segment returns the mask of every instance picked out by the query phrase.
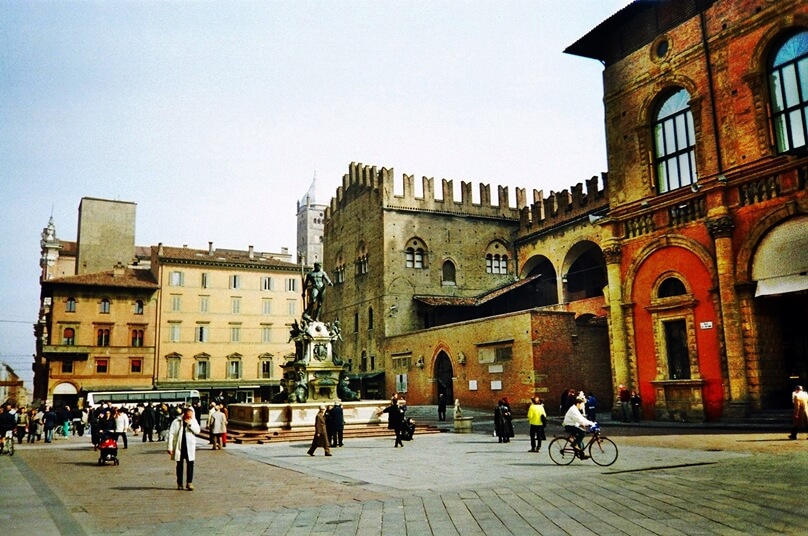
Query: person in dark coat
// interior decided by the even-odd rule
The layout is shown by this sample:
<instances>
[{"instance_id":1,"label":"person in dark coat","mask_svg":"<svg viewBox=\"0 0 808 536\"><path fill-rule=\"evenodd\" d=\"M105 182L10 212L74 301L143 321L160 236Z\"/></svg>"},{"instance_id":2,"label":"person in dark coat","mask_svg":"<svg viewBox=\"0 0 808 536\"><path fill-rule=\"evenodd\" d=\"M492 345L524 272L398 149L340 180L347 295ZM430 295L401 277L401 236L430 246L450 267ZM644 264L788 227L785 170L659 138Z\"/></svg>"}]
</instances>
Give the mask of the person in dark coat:
<instances>
[{"instance_id":1,"label":"person in dark coat","mask_svg":"<svg viewBox=\"0 0 808 536\"><path fill-rule=\"evenodd\" d=\"M315 427L314 436L310 448L307 452L309 456L313 456L317 448L322 447L325 452L325 456L331 456L327 435L327 432L325 418L326 406L321 405L315 419Z\"/></svg>"},{"instance_id":2,"label":"person in dark coat","mask_svg":"<svg viewBox=\"0 0 808 536\"><path fill-rule=\"evenodd\" d=\"M43 427L45 434L45 443L50 443L53 439L53 432L57 422L57 414L53 411L52 407L48 407L43 416Z\"/></svg>"},{"instance_id":3,"label":"person in dark coat","mask_svg":"<svg viewBox=\"0 0 808 536\"><path fill-rule=\"evenodd\" d=\"M156 414L154 409L150 403L147 403L141 414L140 423L142 430L142 442L146 442L148 437L148 442L153 442L153 433L156 422Z\"/></svg>"},{"instance_id":4,"label":"person in dark coat","mask_svg":"<svg viewBox=\"0 0 808 536\"><path fill-rule=\"evenodd\" d=\"M381 412L389 414L388 428L394 430L395 434L395 440L394 447L403 447L402 434L405 424L406 402L403 398L394 397L390 406L387 407Z\"/></svg>"},{"instance_id":5,"label":"person in dark coat","mask_svg":"<svg viewBox=\"0 0 808 536\"><path fill-rule=\"evenodd\" d=\"M341 403L338 399L329 412L330 420L329 438L331 447L343 447L344 415Z\"/></svg>"},{"instance_id":6,"label":"person in dark coat","mask_svg":"<svg viewBox=\"0 0 808 536\"><path fill-rule=\"evenodd\" d=\"M509 443L514 434L512 422L512 413L507 398L503 398L499 400L494 412L495 431L498 438L498 442L503 443Z\"/></svg>"},{"instance_id":7,"label":"person in dark coat","mask_svg":"<svg viewBox=\"0 0 808 536\"><path fill-rule=\"evenodd\" d=\"M446 421L446 397L444 393L440 393L438 396L438 416L440 421Z\"/></svg>"}]
</instances>

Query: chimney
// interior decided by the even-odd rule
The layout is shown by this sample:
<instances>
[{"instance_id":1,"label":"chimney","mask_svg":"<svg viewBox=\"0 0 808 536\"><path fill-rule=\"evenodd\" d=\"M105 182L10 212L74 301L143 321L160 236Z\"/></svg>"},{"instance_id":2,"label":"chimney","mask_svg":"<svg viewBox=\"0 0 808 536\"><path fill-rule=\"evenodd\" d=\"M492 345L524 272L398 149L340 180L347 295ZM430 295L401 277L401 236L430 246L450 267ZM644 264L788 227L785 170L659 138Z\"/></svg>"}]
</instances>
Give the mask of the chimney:
<instances>
[{"instance_id":1,"label":"chimney","mask_svg":"<svg viewBox=\"0 0 808 536\"><path fill-rule=\"evenodd\" d=\"M253 260L254 258L254 247L253 245L249 245L248 248L248 256L250 260Z\"/></svg>"},{"instance_id":2,"label":"chimney","mask_svg":"<svg viewBox=\"0 0 808 536\"><path fill-rule=\"evenodd\" d=\"M125 270L124 266L123 265L119 260L116 265L113 268L113 277L116 278L123 277Z\"/></svg>"},{"instance_id":3,"label":"chimney","mask_svg":"<svg viewBox=\"0 0 808 536\"><path fill-rule=\"evenodd\" d=\"M157 250L158 256L162 256L164 255L164 251L163 244L161 241L159 244L158 242L158 252Z\"/></svg>"},{"instance_id":4,"label":"chimney","mask_svg":"<svg viewBox=\"0 0 808 536\"><path fill-rule=\"evenodd\" d=\"M209 241L209 247L208 254L209 256L213 256L214 252L213 243L212 241Z\"/></svg>"}]
</instances>

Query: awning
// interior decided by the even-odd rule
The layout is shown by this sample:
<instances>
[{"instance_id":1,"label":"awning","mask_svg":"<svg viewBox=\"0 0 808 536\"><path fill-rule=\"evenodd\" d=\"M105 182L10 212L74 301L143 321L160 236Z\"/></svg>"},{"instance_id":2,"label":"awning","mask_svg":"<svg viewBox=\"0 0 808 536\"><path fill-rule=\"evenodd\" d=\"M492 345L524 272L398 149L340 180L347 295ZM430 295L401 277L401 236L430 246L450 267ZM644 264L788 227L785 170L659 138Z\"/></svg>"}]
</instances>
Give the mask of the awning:
<instances>
[{"instance_id":1,"label":"awning","mask_svg":"<svg viewBox=\"0 0 808 536\"><path fill-rule=\"evenodd\" d=\"M348 376L349 380L360 380L358 379L364 380L373 379L384 375L384 371L376 371L378 372L361 373L350 375Z\"/></svg>"},{"instance_id":2,"label":"awning","mask_svg":"<svg viewBox=\"0 0 808 536\"><path fill-rule=\"evenodd\" d=\"M752 264L752 279L757 282L756 296L762 296L784 294L808 290L808 216L800 216L791 219L775 228L762 239L755 253Z\"/></svg>"},{"instance_id":3,"label":"awning","mask_svg":"<svg viewBox=\"0 0 808 536\"><path fill-rule=\"evenodd\" d=\"M808 290L808 273L801 273L759 280L756 288L755 296L763 296L784 294Z\"/></svg>"}]
</instances>

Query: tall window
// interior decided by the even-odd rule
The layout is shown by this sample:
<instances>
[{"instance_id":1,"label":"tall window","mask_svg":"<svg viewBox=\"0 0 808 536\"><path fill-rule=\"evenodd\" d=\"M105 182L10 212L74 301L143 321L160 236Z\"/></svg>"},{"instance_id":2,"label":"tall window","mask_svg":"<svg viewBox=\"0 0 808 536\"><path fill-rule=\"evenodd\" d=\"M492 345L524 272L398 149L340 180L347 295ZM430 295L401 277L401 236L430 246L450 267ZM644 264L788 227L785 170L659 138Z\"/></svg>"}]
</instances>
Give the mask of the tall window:
<instances>
[{"instance_id":1,"label":"tall window","mask_svg":"<svg viewBox=\"0 0 808 536\"><path fill-rule=\"evenodd\" d=\"M442 272L442 283L454 284L456 281L456 271L454 263L448 260L443 263Z\"/></svg>"},{"instance_id":2,"label":"tall window","mask_svg":"<svg viewBox=\"0 0 808 536\"><path fill-rule=\"evenodd\" d=\"M97 346L109 346L110 342L110 330L105 328L97 329Z\"/></svg>"},{"instance_id":3,"label":"tall window","mask_svg":"<svg viewBox=\"0 0 808 536\"><path fill-rule=\"evenodd\" d=\"M200 296L199 309L200 313L205 313L209 312L209 297L207 296Z\"/></svg>"},{"instance_id":4,"label":"tall window","mask_svg":"<svg viewBox=\"0 0 808 536\"><path fill-rule=\"evenodd\" d=\"M76 299L73 297L68 297L66 303L66 312L76 312Z\"/></svg>"},{"instance_id":5,"label":"tall window","mask_svg":"<svg viewBox=\"0 0 808 536\"><path fill-rule=\"evenodd\" d=\"M368 311L368 324L367 329L372 331L373 327L373 308L369 306Z\"/></svg>"},{"instance_id":6,"label":"tall window","mask_svg":"<svg viewBox=\"0 0 808 536\"><path fill-rule=\"evenodd\" d=\"M202 273L201 276L201 288L209 288L209 274L207 273Z\"/></svg>"},{"instance_id":7,"label":"tall window","mask_svg":"<svg viewBox=\"0 0 808 536\"><path fill-rule=\"evenodd\" d=\"M209 361L206 359L197 360L195 368L196 368L196 379L204 380L209 378Z\"/></svg>"},{"instance_id":8,"label":"tall window","mask_svg":"<svg viewBox=\"0 0 808 536\"><path fill-rule=\"evenodd\" d=\"M240 337L241 331L241 327L239 326L231 326L230 329L230 342L240 342L241 336Z\"/></svg>"},{"instance_id":9,"label":"tall window","mask_svg":"<svg viewBox=\"0 0 808 536\"><path fill-rule=\"evenodd\" d=\"M174 312L180 312L181 310L181 298L183 298L179 295L174 295L172 296L171 297L171 311Z\"/></svg>"},{"instance_id":10,"label":"tall window","mask_svg":"<svg viewBox=\"0 0 808 536\"><path fill-rule=\"evenodd\" d=\"M424 256L424 251L420 248L408 248L405 252L405 266L408 268L422 269L424 266L423 260Z\"/></svg>"},{"instance_id":11,"label":"tall window","mask_svg":"<svg viewBox=\"0 0 808 536\"><path fill-rule=\"evenodd\" d=\"M75 332L74 328L65 328L63 332L63 339L62 343L65 345L71 346L75 344Z\"/></svg>"},{"instance_id":12,"label":"tall window","mask_svg":"<svg viewBox=\"0 0 808 536\"><path fill-rule=\"evenodd\" d=\"M690 379L691 376L689 354L687 344L686 320L682 319L663 322L664 330L669 372L669 379L675 380Z\"/></svg>"},{"instance_id":13,"label":"tall window","mask_svg":"<svg viewBox=\"0 0 808 536\"><path fill-rule=\"evenodd\" d=\"M66 360L61 362L61 370L62 374L72 374L73 372L73 361L71 360Z\"/></svg>"},{"instance_id":14,"label":"tall window","mask_svg":"<svg viewBox=\"0 0 808 536\"><path fill-rule=\"evenodd\" d=\"M109 362L107 358L100 358L95 361L95 370L97 374L107 374L108 372Z\"/></svg>"},{"instance_id":15,"label":"tall window","mask_svg":"<svg viewBox=\"0 0 808 536\"><path fill-rule=\"evenodd\" d=\"M271 337L271 327L267 326L263 326L261 329L262 333L262 342L264 343L268 343L272 342Z\"/></svg>"},{"instance_id":16,"label":"tall window","mask_svg":"<svg viewBox=\"0 0 808 536\"><path fill-rule=\"evenodd\" d=\"M508 274L508 259L507 255L491 254L486 254L486 273L497 274Z\"/></svg>"},{"instance_id":17,"label":"tall window","mask_svg":"<svg viewBox=\"0 0 808 536\"><path fill-rule=\"evenodd\" d=\"M286 290L290 292L296 292L297 290L297 279L295 278L287 278L286 281Z\"/></svg>"},{"instance_id":18,"label":"tall window","mask_svg":"<svg viewBox=\"0 0 808 536\"><path fill-rule=\"evenodd\" d=\"M171 323L173 324L169 324L169 342L180 342L180 325L175 323Z\"/></svg>"},{"instance_id":19,"label":"tall window","mask_svg":"<svg viewBox=\"0 0 808 536\"><path fill-rule=\"evenodd\" d=\"M144 344L144 330L140 329L133 329L131 335L131 346L136 347L142 347Z\"/></svg>"},{"instance_id":20,"label":"tall window","mask_svg":"<svg viewBox=\"0 0 808 536\"><path fill-rule=\"evenodd\" d=\"M261 279L261 290L266 291L272 291L273 289L273 282L272 277L268 276L263 276Z\"/></svg>"},{"instance_id":21,"label":"tall window","mask_svg":"<svg viewBox=\"0 0 808 536\"><path fill-rule=\"evenodd\" d=\"M100 313L105 314L109 314L110 312L111 307L111 303L109 299L107 298L103 298L100 303Z\"/></svg>"},{"instance_id":22,"label":"tall window","mask_svg":"<svg viewBox=\"0 0 808 536\"><path fill-rule=\"evenodd\" d=\"M167 379L179 379L180 375L180 358L173 357L167 359Z\"/></svg>"},{"instance_id":23,"label":"tall window","mask_svg":"<svg viewBox=\"0 0 808 536\"><path fill-rule=\"evenodd\" d=\"M231 297L231 313L234 314L240 314L241 304L241 298L239 297Z\"/></svg>"},{"instance_id":24,"label":"tall window","mask_svg":"<svg viewBox=\"0 0 808 536\"><path fill-rule=\"evenodd\" d=\"M775 52L769 67L769 80L774 128L778 153L786 153L799 149L804 149L808 141L808 74L808 31L802 31L787 39Z\"/></svg>"},{"instance_id":25,"label":"tall window","mask_svg":"<svg viewBox=\"0 0 808 536\"><path fill-rule=\"evenodd\" d=\"M272 358L266 358L261 360L261 364L260 377L263 379L271 379L273 376L273 362Z\"/></svg>"},{"instance_id":26,"label":"tall window","mask_svg":"<svg viewBox=\"0 0 808 536\"><path fill-rule=\"evenodd\" d=\"M169 277L169 286L183 286L184 282L184 276L183 272L177 271L171 271Z\"/></svg>"},{"instance_id":27,"label":"tall window","mask_svg":"<svg viewBox=\"0 0 808 536\"><path fill-rule=\"evenodd\" d=\"M654 161L657 177L658 192L663 193L696 183L695 148L695 133L693 117L689 104L690 96L686 90L679 89L662 102L656 113L653 127L654 133Z\"/></svg>"},{"instance_id":28,"label":"tall window","mask_svg":"<svg viewBox=\"0 0 808 536\"><path fill-rule=\"evenodd\" d=\"M288 315L291 316L296 316L297 313L296 308L297 302L293 301L288 301L287 304Z\"/></svg>"},{"instance_id":29,"label":"tall window","mask_svg":"<svg viewBox=\"0 0 808 536\"><path fill-rule=\"evenodd\" d=\"M235 274L230 276L230 284L229 288L232 289L237 289L241 288L241 280L240 275Z\"/></svg>"},{"instance_id":30,"label":"tall window","mask_svg":"<svg viewBox=\"0 0 808 536\"><path fill-rule=\"evenodd\" d=\"M200 325L196 327L196 342L208 342L209 336L209 327L206 325Z\"/></svg>"},{"instance_id":31,"label":"tall window","mask_svg":"<svg viewBox=\"0 0 808 536\"><path fill-rule=\"evenodd\" d=\"M144 314L144 302L141 300L136 300L134 304L134 309L133 313L136 315L140 315Z\"/></svg>"},{"instance_id":32,"label":"tall window","mask_svg":"<svg viewBox=\"0 0 808 536\"><path fill-rule=\"evenodd\" d=\"M242 364L240 359L232 359L228 361L228 371L227 375L228 379L241 379L241 366Z\"/></svg>"},{"instance_id":33,"label":"tall window","mask_svg":"<svg viewBox=\"0 0 808 536\"><path fill-rule=\"evenodd\" d=\"M270 299L266 299L262 300L262 314L265 315L271 315L272 313L272 300Z\"/></svg>"},{"instance_id":34,"label":"tall window","mask_svg":"<svg viewBox=\"0 0 808 536\"><path fill-rule=\"evenodd\" d=\"M130 361L130 374L138 374L142 373L142 368L143 362L141 358L131 358Z\"/></svg>"}]
</instances>

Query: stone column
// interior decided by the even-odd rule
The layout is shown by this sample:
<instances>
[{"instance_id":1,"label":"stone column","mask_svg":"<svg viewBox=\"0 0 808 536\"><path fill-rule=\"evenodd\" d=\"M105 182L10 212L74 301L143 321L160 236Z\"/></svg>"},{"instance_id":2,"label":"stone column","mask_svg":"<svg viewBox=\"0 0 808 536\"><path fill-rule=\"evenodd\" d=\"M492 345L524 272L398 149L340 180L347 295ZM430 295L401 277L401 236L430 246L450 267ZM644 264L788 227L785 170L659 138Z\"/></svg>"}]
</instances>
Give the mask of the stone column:
<instances>
[{"instance_id":1,"label":"stone column","mask_svg":"<svg viewBox=\"0 0 808 536\"><path fill-rule=\"evenodd\" d=\"M619 244L613 242L604 246L602 250L605 258L608 282L608 296L612 354L613 380L616 394L619 383L630 385L635 383L631 378L630 356L628 350L627 332L623 307L621 263L621 249Z\"/></svg>"},{"instance_id":2,"label":"stone column","mask_svg":"<svg viewBox=\"0 0 808 536\"><path fill-rule=\"evenodd\" d=\"M735 286L734 257L731 237L734 225L730 216L725 213L708 219L706 225L715 245L722 324L725 344L730 398L730 405L725 414L735 416L743 416L747 409L748 397L747 366L745 356L739 302Z\"/></svg>"}]
</instances>

